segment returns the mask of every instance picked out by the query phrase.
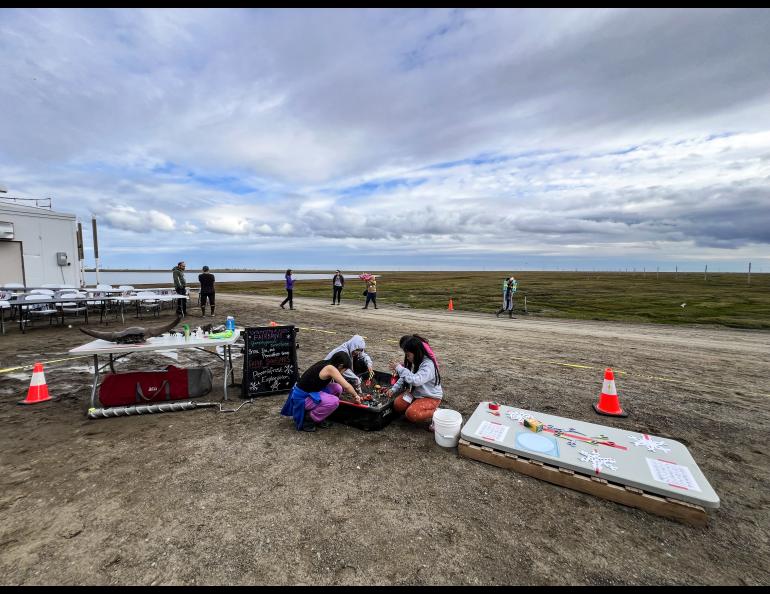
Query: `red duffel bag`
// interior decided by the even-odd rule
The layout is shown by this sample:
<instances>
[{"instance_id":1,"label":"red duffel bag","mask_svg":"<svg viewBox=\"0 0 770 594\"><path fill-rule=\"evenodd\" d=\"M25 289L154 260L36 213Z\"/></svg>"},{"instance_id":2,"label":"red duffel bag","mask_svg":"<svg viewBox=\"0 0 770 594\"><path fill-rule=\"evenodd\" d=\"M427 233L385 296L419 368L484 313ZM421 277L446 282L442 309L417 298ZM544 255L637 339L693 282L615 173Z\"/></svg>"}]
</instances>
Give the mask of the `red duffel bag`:
<instances>
[{"instance_id":1,"label":"red duffel bag","mask_svg":"<svg viewBox=\"0 0 770 594\"><path fill-rule=\"evenodd\" d=\"M102 407L125 406L199 397L209 393L212 388L212 372L206 367L185 369L170 365L165 370L118 373L106 375L99 388L99 401Z\"/></svg>"}]
</instances>

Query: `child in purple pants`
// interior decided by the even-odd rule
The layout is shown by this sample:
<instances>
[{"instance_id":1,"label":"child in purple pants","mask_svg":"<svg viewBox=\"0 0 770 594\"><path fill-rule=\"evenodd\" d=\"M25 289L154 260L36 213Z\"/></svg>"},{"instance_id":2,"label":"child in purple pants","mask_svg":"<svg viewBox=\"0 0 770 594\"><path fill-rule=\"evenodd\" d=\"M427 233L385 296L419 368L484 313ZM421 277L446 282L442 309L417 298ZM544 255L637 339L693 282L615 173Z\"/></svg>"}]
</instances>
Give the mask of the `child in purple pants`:
<instances>
[{"instance_id":1,"label":"child in purple pants","mask_svg":"<svg viewBox=\"0 0 770 594\"><path fill-rule=\"evenodd\" d=\"M325 419L339 406L339 397L344 389L354 397L356 402L360 403L362 398L350 384L344 379L342 372L352 367L350 356L347 352L336 352L331 358L317 362L305 371L292 389L281 411L281 415L293 417L297 430L312 432L316 431L316 425L323 428L328 427L329 423Z\"/></svg>"},{"instance_id":2,"label":"child in purple pants","mask_svg":"<svg viewBox=\"0 0 770 594\"><path fill-rule=\"evenodd\" d=\"M339 397L343 390L341 385L336 383L331 383L319 392L321 402L315 402L311 396L305 397L305 410L309 411L309 415L313 422L320 424L330 415L334 412L339 405Z\"/></svg>"}]
</instances>

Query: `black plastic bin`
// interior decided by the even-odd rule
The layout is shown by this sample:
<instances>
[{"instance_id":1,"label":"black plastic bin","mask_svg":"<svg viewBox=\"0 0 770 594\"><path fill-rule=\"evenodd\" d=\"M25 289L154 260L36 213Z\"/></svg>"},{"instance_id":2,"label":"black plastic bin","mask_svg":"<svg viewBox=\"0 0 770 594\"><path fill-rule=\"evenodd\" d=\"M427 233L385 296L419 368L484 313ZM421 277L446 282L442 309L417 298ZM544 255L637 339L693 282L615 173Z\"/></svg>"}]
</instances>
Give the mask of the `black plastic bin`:
<instances>
[{"instance_id":1,"label":"black plastic bin","mask_svg":"<svg viewBox=\"0 0 770 594\"><path fill-rule=\"evenodd\" d=\"M382 429L399 416L393 408L394 398L386 400L381 399L373 403L366 402L359 404L345 400L346 394L343 393L339 407L327 418L331 421L345 424L366 431L374 431ZM390 388L391 374L375 371L371 387L367 387L364 383L369 373L358 374L362 378L362 388L365 395L373 394L375 391L373 387L376 383L384 387Z\"/></svg>"}]
</instances>

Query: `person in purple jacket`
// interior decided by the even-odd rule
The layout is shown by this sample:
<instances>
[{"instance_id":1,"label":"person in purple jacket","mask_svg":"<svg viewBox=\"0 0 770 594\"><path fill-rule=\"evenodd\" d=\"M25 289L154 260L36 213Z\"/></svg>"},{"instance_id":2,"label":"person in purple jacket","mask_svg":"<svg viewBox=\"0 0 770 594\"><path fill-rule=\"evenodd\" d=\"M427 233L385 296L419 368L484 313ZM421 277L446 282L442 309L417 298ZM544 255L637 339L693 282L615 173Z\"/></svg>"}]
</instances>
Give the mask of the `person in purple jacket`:
<instances>
[{"instance_id":1,"label":"person in purple jacket","mask_svg":"<svg viewBox=\"0 0 770 594\"><path fill-rule=\"evenodd\" d=\"M285 309L284 305L288 302L291 310L293 310L293 292L294 280L292 277L292 270L288 269L285 274L286 289L287 293L287 297L280 305L281 309Z\"/></svg>"}]
</instances>

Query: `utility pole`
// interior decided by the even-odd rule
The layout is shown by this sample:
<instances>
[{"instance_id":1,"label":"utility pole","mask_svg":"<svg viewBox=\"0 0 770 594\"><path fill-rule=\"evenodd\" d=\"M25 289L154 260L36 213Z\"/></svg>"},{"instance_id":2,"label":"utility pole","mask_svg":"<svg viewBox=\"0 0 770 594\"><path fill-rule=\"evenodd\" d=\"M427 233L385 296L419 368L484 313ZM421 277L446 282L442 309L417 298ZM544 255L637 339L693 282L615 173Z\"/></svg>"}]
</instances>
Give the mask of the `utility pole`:
<instances>
[{"instance_id":1,"label":"utility pole","mask_svg":"<svg viewBox=\"0 0 770 594\"><path fill-rule=\"evenodd\" d=\"M77 227L77 242L79 279L79 287L85 287L84 266L84 257L83 238L82 223L78 220Z\"/></svg>"},{"instance_id":2,"label":"utility pole","mask_svg":"<svg viewBox=\"0 0 770 594\"><path fill-rule=\"evenodd\" d=\"M706 264L704 271L704 281L707 281L707 266Z\"/></svg>"},{"instance_id":3,"label":"utility pole","mask_svg":"<svg viewBox=\"0 0 770 594\"><path fill-rule=\"evenodd\" d=\"M751 269L751 262L749 262L748 271L748 284L750 287Z\"/></svg>"},{"instance_id":4,"label":"utility pole","mask_svg":"<svg viewBox=\"0 0 770 594\"><path fill-rule=\"evenodd\" d=\"M92 223L93 241L94 247L95 267L96 281L97 287L100 283L99 276L99 257L98 248L97 225L95 216L92 216Z\"/></svg>"}]
</instances>

